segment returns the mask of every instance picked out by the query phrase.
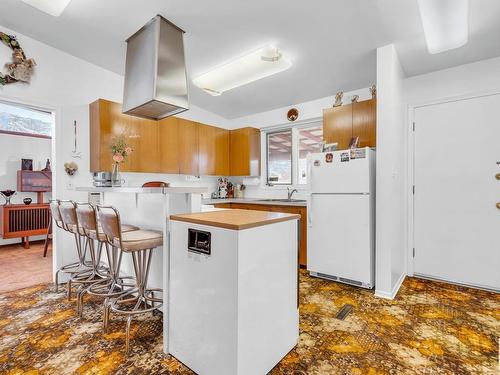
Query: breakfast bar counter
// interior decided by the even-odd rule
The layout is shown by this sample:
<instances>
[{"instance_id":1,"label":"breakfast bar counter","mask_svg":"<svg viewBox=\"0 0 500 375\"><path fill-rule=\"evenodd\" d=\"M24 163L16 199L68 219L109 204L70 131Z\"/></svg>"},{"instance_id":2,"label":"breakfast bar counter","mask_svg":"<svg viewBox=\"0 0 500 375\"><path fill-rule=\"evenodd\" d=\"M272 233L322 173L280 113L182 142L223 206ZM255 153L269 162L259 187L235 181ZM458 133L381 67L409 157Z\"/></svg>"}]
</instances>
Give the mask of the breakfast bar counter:
<instances>
[{"instance_id":1,"label":"breakfast bar counter","mask_svg":"<svg viewBox=\"0 0 500 375\"><path fill-rule=\"evenodd\" d=\"M158 230L163 232L163 244L162 251L154 251L149 278L149 286L163 289L163 311L164 315L163 324L164 344L163 348L165 353L169 353L168 340L164 339L168 336L168 307L169 273L170 269L169 244L170 222L169 218L171 214L199 212L201 208L201 195L209 190L203 187L98 187L88 186L90 187L76 187L76 191L89 192L89 201L103 205L116 207L120 213L120 218L123 223L134 225L142 229ZM134 275L133 263L130 257L125 256L122 262L122 273L129 276Z\"/></svg>"}]
</instances>

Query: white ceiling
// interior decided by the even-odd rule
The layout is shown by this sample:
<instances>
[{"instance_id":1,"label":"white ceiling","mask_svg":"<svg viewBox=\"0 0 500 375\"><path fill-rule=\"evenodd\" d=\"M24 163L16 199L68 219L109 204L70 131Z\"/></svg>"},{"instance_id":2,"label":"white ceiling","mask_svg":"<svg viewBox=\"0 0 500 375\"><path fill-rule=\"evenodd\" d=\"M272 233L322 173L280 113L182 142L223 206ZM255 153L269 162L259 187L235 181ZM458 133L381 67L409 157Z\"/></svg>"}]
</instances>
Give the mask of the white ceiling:
<instances>
[{"instance_id":1,"label":"white ceiling","mask_svg":"<svg viewBox=\"0 0 500 375\"><path fill-rule=\"evenodd\" d=\"M44 14L17 0L2 0L0 24L110 70L124 74L125 39L156 14L161 14L186 31L185 44L189 75L193 77L220 63L270 42L274 42L293 59L293 66L287 71L227 92L218 97L212 97L190 84L190 98L193 104L228 118L234 118L331 95L340 89L347 91L368 86L376 80L376 47L395 42L406 75L416 75L500 55L500 0L470 0L470 39L466 47L436 55L428 55L416 0L180 0L73 0L61 17L55 18Z\"/></svg>"}]
</instances>

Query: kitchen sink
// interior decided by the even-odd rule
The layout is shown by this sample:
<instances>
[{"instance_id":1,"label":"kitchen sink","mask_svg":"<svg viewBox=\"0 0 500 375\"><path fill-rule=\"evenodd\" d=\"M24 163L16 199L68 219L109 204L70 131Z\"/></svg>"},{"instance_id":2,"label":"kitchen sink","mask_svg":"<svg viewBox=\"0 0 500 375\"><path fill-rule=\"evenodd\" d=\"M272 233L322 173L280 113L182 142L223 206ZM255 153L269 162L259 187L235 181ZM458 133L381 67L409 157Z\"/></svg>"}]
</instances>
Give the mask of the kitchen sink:
<instances>
[{"instance_id":1,"label":"kitchen sink","mask_svg":"<svg viewBox=\"0 0 500 375\"><path fill-rule=\"evenodd\" d=\"M306 202L306 200L294 199L262 199L259 201L268 202L280 202L295 203Z\"/></svg>"}]
</instances>

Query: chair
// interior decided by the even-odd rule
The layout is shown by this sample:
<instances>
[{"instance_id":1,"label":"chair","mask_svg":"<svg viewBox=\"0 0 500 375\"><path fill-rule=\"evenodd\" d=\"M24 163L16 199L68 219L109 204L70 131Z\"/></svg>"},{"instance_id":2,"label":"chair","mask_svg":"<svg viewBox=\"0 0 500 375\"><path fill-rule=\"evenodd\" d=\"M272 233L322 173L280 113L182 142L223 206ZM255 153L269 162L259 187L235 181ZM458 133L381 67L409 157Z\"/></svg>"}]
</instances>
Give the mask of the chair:
<instances>
[{"instance_id":1,"label":"chair","mask_svg":"<svg viewBox=\"0 0 500 375\"><path fill-rule=\"evenodd\" d=\"M131 322L134 316L157 310L162 304L162 298L156 297L155 293L162 295L162 289L157 288L153 289L147 287L149 273L153 249L163 245L163 236L162 232L149 230L140 230L124 233L121 229L120 216L118 211L113 207L109 207L97 206L98 217L108 244L113 247L119 248L122 252L130 253L133 261L136 283L136 287L128 292L110 300L108 306L105 306L105 328L107 330L110 313L110 311L128 316L126 327L126 352L129 353L130 329Z\"/></svg>"},{"instance_id":2,"label":"chair","mask_svg":"<svg viewBox=\"0 0 500 375\"><path fill-rule=\"evenodd\" d=\"M81 240L78 235L71 230L69 224L65 223L61 214L60 207L63 201L57 200L51 200L49 203L52 219L56 226L66 232L73 234L75 239L78 261L65 265L57 270L55 276L55 284L56 292L59 292L59 273L65 273L70 275L70 279L68 282L68 299L71 299L71 282L70 282L72 275L79 273L86 273L91 269L85 262L86 248L82 248Z\"/></svg>"},{"instance_id":3,"label":"chair","mask_svg":"<svg viewBox=\"0 0 500 375\"><path fill-rule=\"evenodd\" d=\"M44 251L43 255L44 259L47 255L49 242L53 237L52 234L52 218L50 218L49 224L47 230L46 237L44 243Z\"/></svg>"},{"instance_id":4,"label":"chair","mask_svg":"<svg viewBox=\"0 0 500 375\"><path fill-rule=\"evenodd\" d=\"M98 255L102 252L103 245L106 251L108 267L107 274L102 276L102 279L89 284L87 288L82 288L77 295L77 311L80 318L83 314L83 302L85 293L86 293L104 298L105 306L109 298L118 296L126 292L134 287L136 283L126 283L125 280L129 279L133 280L133 277L120 277L120 267L122 256L121 250L114 248L110 248L99 224L97 218L97 212L94 206L88 203L76 203L76 213L79 225L84 236L88 238L91 246L95 246L93 242L98 241ZM140 229L132 225L122 225L121 229L124 233Z\"/></svg>"},{"instance_id":5,"label":"chair","mask_svg":"<svg viewBox=\"0 0 500 375\"><path fill-rule=\"evenodd\" d=\"M72 273L68 283L68 300L71 300L71 290L72 284L80 284L80 288L84 286L105 278L108 271L106 267L100 263L101 253L101 248L95 249L93 242L87 237L79 224L76 212L76 204L72 201L60 201L59 209L63 223L67 230L74 235L80 262L85 269L78 272ZM88 252L90 255L90 261L85 260ZM79 293L81 289L77 292Z\"/></svg>"}]
</instances>

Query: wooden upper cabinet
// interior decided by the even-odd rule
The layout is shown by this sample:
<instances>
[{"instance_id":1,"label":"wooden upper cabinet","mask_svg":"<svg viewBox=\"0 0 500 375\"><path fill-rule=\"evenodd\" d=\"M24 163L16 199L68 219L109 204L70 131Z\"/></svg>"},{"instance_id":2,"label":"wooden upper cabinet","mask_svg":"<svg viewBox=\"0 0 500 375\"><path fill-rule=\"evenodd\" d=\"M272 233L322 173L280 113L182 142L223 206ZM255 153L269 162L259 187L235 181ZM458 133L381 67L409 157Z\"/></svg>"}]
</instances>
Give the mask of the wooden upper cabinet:
<instances>
[{"instance_id":1,"label":"wooden upper cabinet","mask_svg":"<svg viewBox=\"0 0 500 375\"><path fill-rule=\"evenodd\" d=\"M179 173L189 175L200 175L198 150L199 144L199 132L198 134L199 127L198 123L183 119L177 117L178 125L178 144L179 166Z\"/></svg>"},{"instance_id":2,"label":"wooden upper cabinet","mask_svg":"<svg viewBox=\"0 0 500 375\"><path fill-rule=\"evenodd\" d=\"M111 171L113 162L110 146L114 139L118 136L124 136L128 145L132 147L133 151L126 161L122 163L120 169L125 172L159 172L159 156L158 125L157 121L140 118L122 114L120 104L101 99L90 105L90 168L92 172L101 171Z\"/></svg>"},{"instance_id":3,"label":"wooden upper cabinet","mask_svg":"<svg viewBox=\"0 0 500 375\"><path fill-rule=\"evenodd\" d=\"M211 126L202 124L198 124L198 149L199 171L199 175L216 175L216 128Z\"/></svg>"},{"instance_id":4,"label":"wooden upper cabinet","mask_svg":"<svg viewBox=\"0 0 500 375\"><path fill-rule=\"evenodd\" d=\"M150 172L174 174L227 176L233 175L248 176L260 176L260 130L249 127L232 131L172 116L158 121L144 119L127 115L121 114L121 104L100 99L90 105L90 168L91 172L104 171L111 171L113 162L110 146L115 137L123 134L134 151L121 166L123 172Z\"/></svg>"},{"instance_id":5,"label":"wooden upper cabinet","mask_svg":"<svg viewBox=\"0 0 500 375\"><path fill-rule=\"evenodd\" d=\"M376 99L369 100L353 103L353 137L359 137L359 147L376 147Z\"/></svg>"},{"instance_id":6,"label":"wooden upper cabinet","mask_svg":"<svg viewBox=\"0 0 500 375\"><path fill-rule=\"evenodd\" d=\"M162 173L179 174L179 123L177 117L168 117L158 121L159 131L160 164L160 170Z\"/></svg>"},{"instance_id":7,"label":"wooden upper cabinet","mask_svg":"<svg viewBox=\"0 0 500 375\"><path fill-rule=\"evenodd\" d=\"M215 175L222 176L230 176L230 131L226 129L219 128L215 128L215 154L216 152L215 159L216 163L215 168Z\"/></svg>"},{"instance_id":8,"label":"wooden upper cabinet","mask_svg":"<svg viewBox=\"0 0 500 375\"><path fill-rule=\"evenodd\" d=\"M199 166L199 175L210 175L229 176L229 131L225 129L220 128L203 124L198 124L198 136L199 142L198 146Z\"/></svg>"},{"instance_id":9,"label":"wooden upper cabinet","mask_svg":"<svg viewBox=\"0 0 500 375\"><path fill-rule=\"evenodd\" d=\"M230 131L230 176L260 176L260 130L255 128L247 127Z\"/></svg>"},{"instance_id":10,"label":"wooden upper cabinet","mask_svg":"<svg viewBox=\"0 0 500 375\"><path fill-rule=\"evenodd\" d=\"M338 143L338 150L348 149L352 137L359 137L359 147L376 147L376 99L363 101L326 109L323 112L323 135L325 143Z\"/></svg>"},{"instance_id":11,"label":"wooden upper cabinet","mask_svg":"<svg viewBox=\"0 0 500 375\"><path fill-rule=\"evenodd\" d=\"M337 149L342 150L347 149L352 137L352 105L348 104L323 110L323 136L325 143L338 143Z\"/></svg>"}]
</instances>

